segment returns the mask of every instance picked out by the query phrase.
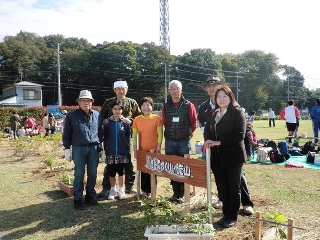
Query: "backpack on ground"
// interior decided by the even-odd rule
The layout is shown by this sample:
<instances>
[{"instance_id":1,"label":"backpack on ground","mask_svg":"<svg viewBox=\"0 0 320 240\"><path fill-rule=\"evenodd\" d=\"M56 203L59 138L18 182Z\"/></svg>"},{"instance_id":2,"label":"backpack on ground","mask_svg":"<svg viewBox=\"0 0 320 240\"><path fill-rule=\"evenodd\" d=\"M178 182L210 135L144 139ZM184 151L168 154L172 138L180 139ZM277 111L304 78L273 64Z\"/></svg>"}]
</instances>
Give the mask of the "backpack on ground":
<instances>
[{"instance_id":1,"label":"backpack on ground","mask_svg":"<svg viewBox=\"0 0 320 240\"><path fill-rule=\"evenodd\" d=\"M278 148L277 144L275 143L277 142L272 141L268 141L267 146L267 147L271 147L273 151L274 150L277 150Z\"/></svg>"},{"instance_id":2,"label":"backpack on ground","mask_svg":"<svg viewBox=\"0 0 320 240\"><path fill-rule=\"evenodd\" d=\"M313 163L314 165L315 157L315 153L313 152L308 152L307 155L307 162L309 163Z\"/></svg>"},{"instance_id":3,"label":"backpack on ground","mask_svg":"<svg viewBox=\"0 0 320 240\"><path fill-rule=\"evenodd\" d=\"M268 153L270 161L273 163L281 163L287 160L285 158L281 153L280 154L278 150L270 150Z\"/></svg>"},{"instance_id":4,"label":"backpack on ground","mask_svg":"<svg viewBox=\"0 0 320 240\"><path fill-rule=\"evenodd\" d=\"M289 147L287 142L286 141L282 141L278 143L278 147L280 152L285 158L287 161L290 157L289 152Z\"/></svg>"},{"instance_id":5,"label":"backpack on ground","mask_svg":"<svg viewBox=\"0 0 320 240\"><path fill-rule=\"evenodd\" d=\"M263 144L263 147L267 147L267 143L269 142L269 139L259 139L258 142L258 144Z\"/></svg>"},{"instance_id":6,"label":"backpack on ground","mask_svg":"<svg viewBox=\"0 0 320 240\"><path fill-rule=\"evenodd\" d=\"M317 151L315 149L316 144L314 142L313 144L311 140L309 140L309 141L304 144L306 145L304 145L302 150L301 153L305 155L309 153L307 152L313 152Z\"/></svg>"}]
</instances>

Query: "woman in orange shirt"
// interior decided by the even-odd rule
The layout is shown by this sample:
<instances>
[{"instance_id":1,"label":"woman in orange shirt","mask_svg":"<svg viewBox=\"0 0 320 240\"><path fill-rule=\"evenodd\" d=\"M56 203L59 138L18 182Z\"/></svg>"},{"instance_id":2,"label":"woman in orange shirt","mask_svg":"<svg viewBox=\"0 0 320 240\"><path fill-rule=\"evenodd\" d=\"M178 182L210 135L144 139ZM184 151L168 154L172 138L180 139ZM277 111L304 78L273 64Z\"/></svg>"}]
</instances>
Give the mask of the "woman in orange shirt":
<instances>
[{"instance_id":1,"label":"woman in orange shirt","mask_svg":"<svg viewBox=\"0 0 320 240\"><path fill-rule=\"evenodd\" d=\"M153 109L154 105L152 98L148 97L143 97L138 103L140 110L141 108L142 115L136 117L133 122L132 131L132 138L134 153L135 158L137 158L137 133L139 132L140 139L139 144L139 150L146 151L150 151L150 149L154 149L158 153L160 153L163 136L163 124L160 117L153 113ZM151 195L150 174L141 172L141 187L143 194L150 198Z\"/></svg>"}]
</instances>

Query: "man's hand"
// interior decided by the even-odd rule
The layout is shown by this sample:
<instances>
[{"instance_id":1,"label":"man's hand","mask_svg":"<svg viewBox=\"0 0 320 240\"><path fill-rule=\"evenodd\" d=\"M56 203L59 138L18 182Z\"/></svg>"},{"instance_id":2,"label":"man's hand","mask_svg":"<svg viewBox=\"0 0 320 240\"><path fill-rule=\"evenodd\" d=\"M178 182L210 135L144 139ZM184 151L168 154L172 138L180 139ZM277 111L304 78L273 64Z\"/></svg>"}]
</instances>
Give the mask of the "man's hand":
<instances>
[{"instance_id":1,"label":"man's hand","mask_svg":"<svg viewBox=\"0 0 320 240\"><path fill-rule=\"evenodd\" d=\"M65 149L65 159L70 162L72 161L72 153L71 149Z\"/></svg>"},{"instance_id":2,"label":"man's hand","mask_svg":"<svg viewBox=\"0 0 320 240\"><path fill-rule=\"evenodd\" d=\"M104 119L103 121L103 125L105 125L109 122L108 119Z\"/></svg>"},{"instance_id":3,"label":"man's hand","mask_svg":"<svg viewBox=\"0 0 320 240\"><path fill-rule=\"evenodd\" d=\"M125 123L130 124L131 124L131 120L127 118L124 117L120 119Z\"/></svg>"}]
</instances>

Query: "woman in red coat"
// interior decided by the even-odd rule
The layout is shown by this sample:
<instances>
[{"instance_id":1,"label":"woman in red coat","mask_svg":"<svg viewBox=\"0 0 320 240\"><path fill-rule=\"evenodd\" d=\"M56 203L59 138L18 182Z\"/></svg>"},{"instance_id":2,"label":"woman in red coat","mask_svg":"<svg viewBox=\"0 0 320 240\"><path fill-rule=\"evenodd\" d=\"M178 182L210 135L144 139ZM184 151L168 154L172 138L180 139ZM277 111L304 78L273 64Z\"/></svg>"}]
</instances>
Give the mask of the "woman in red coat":
<instances>
[{"instance_id":1,"label":"woman in red coat","mask_svg":"<svg viewBox=\"0 0 320 240\"><path fill-rule=\"evenodd\" d=\"M218 180L220 185L223 204L223 212L224 216L217 222L225 228L232 227L237 222L241 199L241 190L240 186L241 180L241 176L243 164L246 160L246 154L244 142L244 138L246 130L246 121L244 113L241 108L237 106L234 95L228 86L220 86L216 92L215 98L216 100L216 107L211 118L206 124L204 134L206 148L211 147L211 165L215 164L218 168L217 173Z\"/></svg>"}]
</instances>

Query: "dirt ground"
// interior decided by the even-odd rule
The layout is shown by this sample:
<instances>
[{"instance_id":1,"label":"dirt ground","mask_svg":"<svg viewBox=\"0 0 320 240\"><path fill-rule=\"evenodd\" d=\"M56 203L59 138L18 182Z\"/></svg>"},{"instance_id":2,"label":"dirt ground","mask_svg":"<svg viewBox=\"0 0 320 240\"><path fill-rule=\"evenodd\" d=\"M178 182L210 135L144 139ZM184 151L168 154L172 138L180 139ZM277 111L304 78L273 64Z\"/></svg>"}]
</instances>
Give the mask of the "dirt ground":
<instances>
[{"instance_id":1,"label":"dirt ground","mask_svg":"<svg viewBox=\"0 0 320 240\"><path fill-rule=\"evenodd\" d=\"M274 211L278 209L288 217L292 216L295 220L295 225L302 229L295 229L294 239L320 239L320 235L317 234L320 232L319 221L319 207L313 211L308 208L305 203L301 203L301 209L297 209L297 205L293 207L283 202L275 200L273 201L268 198L267 193L259 183L260 179L254 179L255 172L259 171L259 166L252 164L246 164L245 168L247 172L248 183L252 194L252 198L256 209L264 213L268 211ZM73 175L73 163L66 163L63 159L63 152L61 148L61 156L57 165L50 171L43 163L43 157L37 156L28 157L22 160L26 167L23 173L24 177L30 180L41 180L44 185L51 188L58 188L57 183L57 176L60 171L65 171ZM222 216L221 210L217 210L213 215L213 221L216 232L214 239L254 239L254 235L256 220L253 216L244 216L241 208L238 222L235 227L228 229L221 228L216 223ZM10 158L14 160L14 155L13 148L5 141L1 139L0 146L0 161L4 164L10 162L2 160ZM162 178L158 178L158 190L157 195L170 197L171 192L168 192L169 180ZM206 201L205 190L196 187L196 195L191 200L191 208L196 206L201 202ZM96 187L98 193L101 189L102 185L103 170L105 165L103 163L98 165L98 177ZM262 231L265 235L264 239L278 239L276 238L267 238L266 233L272 224L266 222L262 224ZM311 170L310 174L314 181L319 182L320 173L315 170ZM215 196L216 192L215 187L213 182L213 201L217 200ZM304 208L309 212L301 211ZM18 156L15 160L19 161Z\"/></svg>"}]
</instances>

